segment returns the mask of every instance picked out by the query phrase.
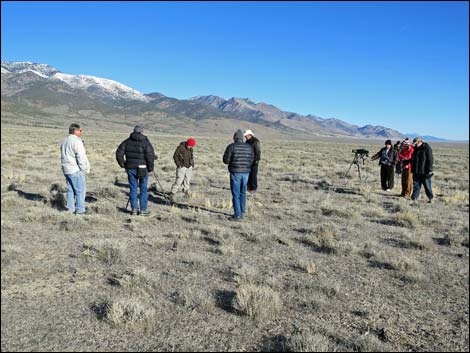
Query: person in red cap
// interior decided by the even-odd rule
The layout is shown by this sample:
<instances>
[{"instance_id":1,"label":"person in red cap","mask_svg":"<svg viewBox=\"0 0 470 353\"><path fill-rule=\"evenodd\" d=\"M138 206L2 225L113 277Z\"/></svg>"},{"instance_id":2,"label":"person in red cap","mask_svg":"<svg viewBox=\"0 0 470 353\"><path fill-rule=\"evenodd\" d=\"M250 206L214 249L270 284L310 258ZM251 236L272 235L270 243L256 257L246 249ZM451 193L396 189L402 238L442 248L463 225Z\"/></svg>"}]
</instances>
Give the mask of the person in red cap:
<instances>
[{"instance_id":1,"label":"person in red cap","mask_svg":"<svg viewBox=\"0 0 470 353\"><path fill-rule=\"evenodd\" d=\"M175 195L181 188L187 198L190 196L189 191L190 183L194 166L193 148L196 144L196 140L192 137L185 141L181 142L174 152L173 158L175 163L177 167L176 174L176 179L174 183L171 188L170 198L172 201Z\"/></svg>"}]
</instances>

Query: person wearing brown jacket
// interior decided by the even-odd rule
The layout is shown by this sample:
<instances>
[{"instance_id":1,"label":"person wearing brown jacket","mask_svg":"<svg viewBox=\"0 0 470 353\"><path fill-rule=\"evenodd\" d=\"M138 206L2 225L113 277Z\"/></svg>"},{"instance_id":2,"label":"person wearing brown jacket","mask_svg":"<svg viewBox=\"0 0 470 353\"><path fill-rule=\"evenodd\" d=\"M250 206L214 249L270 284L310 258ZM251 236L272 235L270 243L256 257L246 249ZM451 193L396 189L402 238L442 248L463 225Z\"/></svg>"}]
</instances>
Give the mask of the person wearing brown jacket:
<instances>
[{"instance_id":1,"label":"person wearing brown jacket","mask_svg":"<svg viewBox=\"0 0 470 353\"><path fill-rule=\"evenodd\" d=\"M193 148L196 144L196 140L191 137L187 141L181 142L175 150L173 158L175 163L177 167L176 174L176 179L174 183L171 188L171 193L169 198L173 200L175 194L181 189L184 191L185 197L189 197L189 190L194 164Z\"/></svg>"}]
</instances>

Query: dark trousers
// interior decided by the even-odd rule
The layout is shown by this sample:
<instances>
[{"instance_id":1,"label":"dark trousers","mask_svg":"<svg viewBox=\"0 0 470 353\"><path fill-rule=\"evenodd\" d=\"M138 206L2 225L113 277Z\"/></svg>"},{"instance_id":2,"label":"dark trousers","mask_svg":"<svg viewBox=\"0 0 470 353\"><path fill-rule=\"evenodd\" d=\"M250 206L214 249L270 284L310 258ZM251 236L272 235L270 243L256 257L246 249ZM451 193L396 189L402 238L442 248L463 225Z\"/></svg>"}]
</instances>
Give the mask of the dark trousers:
<instances>
[{"instance_id":1,"label":"dark trousers","mask_svg":"<svg viewBox=\"0 0 470 353\"><path fill-rule=\"evenodd\" d=\"M391 166L381 165L381 186L383 190L392 189L394 185L394 178L395 170L394 166Z\"/></svg>"},{"instance_id":2,"label":"dark trousers","mask_svg":"<svg viewBox=\"0 0 470 353\"><path fill-rule=\"evenodd\" d=\"M247 188L249 191L253 190L257 190L258 185L257 183L258 165L259 164L254 164L253 166L252 164L251 170L249 175Z\"/></svg>"},{"instance_id":3,"label":"dark trousers","mask_svg":"<svg viewBox=\"0 0 470 353\"><path fill-rule=\"evenodd\" d=\"M419 197L421 186L424 185L426 195L430 200L433 199L433 195L431 181L431 177L427 177L426 175L421 175L413 174L413 188L412 199L416 201Z\"/></svg>"}]
</instances>

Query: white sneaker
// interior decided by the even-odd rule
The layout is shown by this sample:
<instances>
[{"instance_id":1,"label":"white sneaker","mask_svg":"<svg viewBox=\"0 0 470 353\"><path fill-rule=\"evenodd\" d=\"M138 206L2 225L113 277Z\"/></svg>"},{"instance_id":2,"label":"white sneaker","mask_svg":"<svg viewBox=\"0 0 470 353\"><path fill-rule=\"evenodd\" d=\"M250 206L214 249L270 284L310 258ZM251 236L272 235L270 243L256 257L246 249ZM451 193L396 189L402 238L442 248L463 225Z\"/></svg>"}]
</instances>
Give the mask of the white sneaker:
<instances>
[{"instance_id":1,"label":"white sneaker","mask_svg":"<svg viewBox=\"0 0 470 353\"><path fill-rule=\"evenodd\" d=\"M386 189L387 192L391 192L391 189Z\"/></svg>"}]
</instances>

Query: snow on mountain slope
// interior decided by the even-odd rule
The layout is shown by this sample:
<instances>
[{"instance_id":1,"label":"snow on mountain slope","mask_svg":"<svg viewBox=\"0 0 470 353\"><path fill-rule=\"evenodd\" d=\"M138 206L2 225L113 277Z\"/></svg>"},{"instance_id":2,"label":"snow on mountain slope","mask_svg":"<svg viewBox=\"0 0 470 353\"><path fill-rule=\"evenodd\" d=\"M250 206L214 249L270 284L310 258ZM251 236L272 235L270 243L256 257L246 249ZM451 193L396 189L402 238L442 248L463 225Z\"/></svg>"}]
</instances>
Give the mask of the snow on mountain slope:
<instances>
[{"instance_id":1,"label":"snow on mountain slope","mask_svg":"<svg viewBox=\"0 0 470 353\"><path fill-rule=\"evenodd\" d=\"M51 66L46 64L41 64L29 62L1 62L2 74L22 74L28 72L34 73L35 75L52 80L58 80L64 82L74 89L84 90L91 94L97 95L105 98L118 99L137 100L147 102L151 100L151 98L134 89L112 80L86 75L72 75L63 73Z\"/></svg>"},{"instance_id":2,"label":"snow on mountain slope","mask_svg":"<svg viewBox=\"0 0 470 353\"><path fill-rule=\"evenodd\" d=\"M106 79L93 76L83 75L72 75L57 72L50 78L62 81L74 88L85 90L89 92L109 97L115 99L127 99L145 101L150 101L150 98L141 93L140 92L113 80Z\"/></svg>"},{"instance_id":3,"label":"snow on mountain slope","mask_svg":"<svg viewBox=\"0 0 470 353\"><path fill-rule=\"evenodd\" d=\"M1 67L2 65L2 73L22 73L30 71L40 76L45 78L49 77L55 73L60 71L49 65L45 64L41 64L29 62L2 62Z\"/></svg>"}]
</instances>

